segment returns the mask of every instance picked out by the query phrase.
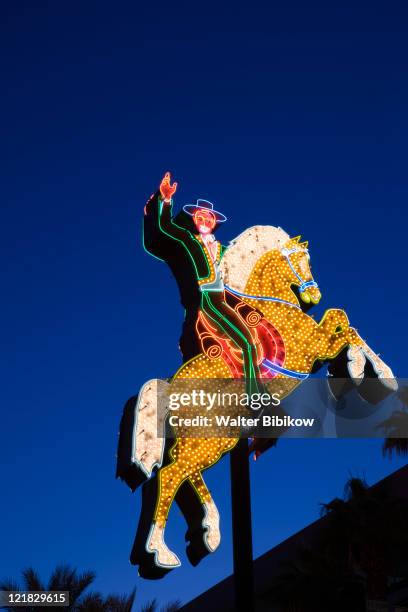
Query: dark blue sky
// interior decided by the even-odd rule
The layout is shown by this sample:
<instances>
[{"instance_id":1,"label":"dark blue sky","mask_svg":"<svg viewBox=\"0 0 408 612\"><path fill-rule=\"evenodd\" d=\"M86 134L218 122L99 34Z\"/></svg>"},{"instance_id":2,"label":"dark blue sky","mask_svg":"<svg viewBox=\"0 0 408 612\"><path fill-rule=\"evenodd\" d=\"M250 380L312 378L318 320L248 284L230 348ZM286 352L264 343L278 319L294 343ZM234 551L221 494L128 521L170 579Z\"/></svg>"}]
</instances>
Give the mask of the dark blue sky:
<instances>
[{"instance_id":1,"label":"dark blue sky","mask_svg":"<svg viewBox=\"0 0 408 612\"><path fill-rule=\"evenodd\" d=\"M222 514L223 540L220 550L194 570L183 555L184 524L174 509L166 536L171 547L182 557L183 566L158 584L140 581L128 561L140 500L114 479L117 431L123 403L148 378L174 373L180 362L177 346L183 312L169 270L141 249L142 206L166 169L179 181L178 205L200 196L212 200L230 219L220 232L224 242L254 223L279 225L293 235L301 233L309 240L314 274L323 292L322 314L324 307L344 307L351 321L400 376L406 376L407 154L408 127L407 6L402 2L262 2L240 3L32 2L2 2L0 36L2 64L0 193L1 197L2 298L1 471L0 576L16 574L30 563L46 576L60 560L97 571L100 590L129 590L137 583L141 602L150 597L189 599L232 571L227 459L205 475ZM379 441L284 441L252 467L255 554L260 554L318 516L318 503L339 495L350 472L374 481L397 469L403 461L382 459Z\"/></svg>"}]
</instances>

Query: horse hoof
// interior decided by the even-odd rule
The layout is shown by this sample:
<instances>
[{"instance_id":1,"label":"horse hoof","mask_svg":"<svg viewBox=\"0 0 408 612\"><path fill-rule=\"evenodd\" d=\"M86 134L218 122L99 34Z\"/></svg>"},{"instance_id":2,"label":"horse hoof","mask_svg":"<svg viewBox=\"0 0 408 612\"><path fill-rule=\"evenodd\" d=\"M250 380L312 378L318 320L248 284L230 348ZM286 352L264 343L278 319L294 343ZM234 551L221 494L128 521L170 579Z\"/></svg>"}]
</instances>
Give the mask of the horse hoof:
<instances>
[{"instance_id":1,"label":"horse hoof","mask_svg":"<svg viewBox=\"0 0 408 612\"><path fill-rule=\"evenodd\" d=\"M348 363L348 369L350 376L357 385L360 383L364 376L364 369L366 362L366 358L363 351L361 347L352 345L349 349L347 353Z\"/></svg>"},{"instance_id":2,"label":"horse hoof","mask_svg":"<svg viewBox=\"0 0 408 612\"><path fill-rule=\"evenodd\" d=\"M131 563L138 566L138 575L142 578L151 580L155 580L163 578L166 575L174 568L167 568L157 565L154 554L145 552L143 556L138 559L137 564L131 559Z\"/></svg>"},{"instance_id":3,"label":"horse hoof","mask_svg":"<svg viewBox=\"0 0 408 612\"><path fill-rule=\"evenodd\" d=\"M205 536L206 544L210 551L211 552L213 552L219 547L221 539L221 535L219 530L210 530L212 531L206 533Z\"/></svg>"},{"instance_id":4,"label":"horse hoof","mask_svg":"<svg viewBox=\"0 0 408 612\"><path fill-rule=\"evenodd\" d=\"M143 578L153 580L163 578L168 573L180 565L180 562L176 556L172 552L173 558L173 564L168 564L170 557L166 558L167 564L159 562L163 561L163 557L159 557L156 550L147 550L147 547L134 545L130 557L130 564L138 566L138 575Z\"/></svg>"},{"instance_id":5,"label":"horse hoof","mask_svg":"<svg viewBox=\"0 0 408 612\"><path fill-rule=\"evenodd\" d=\"M214 502L212 501L205 504L205 517L203 521L203 526L206 530L205 536L205 542L210 551L210 552L214 552L218 547L220 543L221 539L221 535L219 527L219 514Z\"/></svg>"},{"instance_id":6,"label":"horse hoof","mask_svg":"<svg viewBox=\"0 0 408 612\"><path fill-rule=\"evenodd\" d=\"M383 376L380 376L379 379L382 384L392 392L394 392L398 391L399 387L397 380L395 378L391 378Z\"/></svg>"},{"instance_id":7,"label":"horse hoof","mask_svg":"<svg viewBox=\"0 0 408 612\"><path fill-rule=\"evenodd\" d=\"M153 524L151 531L147 540L146 549L147 553L153 553L155 558L155 564L160 567L170 570L180 566L181 563L177 555L168 548L164 541L164 527L162 527L157 524Z\"/></svg>"}]
</instances>

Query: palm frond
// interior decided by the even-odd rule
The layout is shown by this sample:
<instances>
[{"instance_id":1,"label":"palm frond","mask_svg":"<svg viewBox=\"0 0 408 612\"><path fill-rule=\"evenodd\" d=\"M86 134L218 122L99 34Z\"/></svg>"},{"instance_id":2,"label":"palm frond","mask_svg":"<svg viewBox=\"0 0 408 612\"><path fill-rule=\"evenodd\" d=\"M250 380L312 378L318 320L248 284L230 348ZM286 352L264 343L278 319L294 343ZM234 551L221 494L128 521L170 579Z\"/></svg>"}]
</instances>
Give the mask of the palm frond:
<instances>
[{"instance_id":1,"label":"palm frond","mask_svg":"<svg viewBox=\"0 0 408 612\"><path fill-rule=\"evenodd\" d=\"M104 600L101 594L97 592L93 592L88 594L78 603L73 607L71 609L77 612L107 612L107 608ZM71 600L70 602L70 606L71 608Z\"/></svg>"},{"instance_id":2,"label":"palm frond","mask_svg":"<svg viewBox=\"0 0 408 612\"><path fill-rule=\"evenodd\" d=\"M161 608L161 612L177 612L180 610L181 606L181 600L175 600L166 604Z\"/></svg>"},{"instance_id":3,"label":"palm frond","mask_svg":"<svg viewBox=\"0 0 408 612\"><path fill-rule=\"evenodd\" d=\"M80 574L75 573L74 579L72 581L68 590L70 591L70 602L73 603L78 602L82 597L87 588L94 582L95 578L95 573L92 571L86 571Z\"/></svg>"},{"instance_id":4,"label":"palm frond","mask_svg":"<svg viewBox=\"0 0 408 612\"><path fill-rule=\"evenodd\" d=\"M111 595L107 597L105 601L106 611L109 612L131 612L135 600L136 592L136 588L128 595Z\"/></svg>"},{"instance_id":5,"label":"palm frond","mask_svg":"<svg viewBox=\"0 0 408 612\"><path fill-rule=\"evenodd\" d=\"M17 582L9 578L0 582L0 591L20 591L21 589Z\"/></svg>"},{"instance_id":6,"label":"palm frond","mask_svg":"<svg viewBox=\"0 0 408 612\"><path fill-rule=\"evenodd\" d=\"M377 427L377 429L382 429L386 436L382 448L383 456L392 457L394 453L398 456L404 456L408 455L408 438L400 437L408 434L408 411L404 410L394 411L392 416L380 423ZM399 396L407 395L404 401L408 404L408 386L399 391Z\"/></svg>"},{"instance_id":7,"label":"palm frond","mask_svg":"<svg viewBox=\"0 0 408 612\"><path fill-rule=\"evenodd\" d=\"M392 457L394 453L398 456L408 456L408 438L385 438L382 449L383 455L384 456Z\"/></svg>"},{"instance_id":8,"label":"palm frond","mask_svg":"<svg viewBox=\"0 0 408 612\"><path fill-rule=\"evenodd\" d=\"M32 568L27 568L22 571L25 590L30 591L44 591L46 590L44 586L39 577L38 573Z\"/></svg>"},{"instance_id":9,"label":"palm frond","mask_svg":"<svg viewBox=\"0 0 408 612\"><path fill-rule=\"evenodd\" d=\"M141 607L141 612L156 612L157 610L157 601L158 600L154 599L149 602L145 604Z\"/></svg>"},{"instance_id":10,"label":"palm frond","mask_svg":"<svg viewBox=\"0 0 408 612\"><path fill-rule=\"evenodd\" d=\"M75 577L76 569L71 568L67 565L60 565L55 568L48 582L48 590L69 590Z\"/></svg>"},{"instance_id":11,"label":"palm frond","mask_svg":"<svg viewBox=\"0 0 408 612\"><path fill-rule=\"evenodd\" d=\"M347 501L353 500L364 499L367 497L369 487L366 481L360 478L350 477L346 483L344 489L344 495Z\"/></svg>"},{"instance_id":12,"label":"palm frond","mask_svg":"<svg viewBox=\"0 0 408 612\"><path fill-rule=\"evenodd\" d=\"M73 568L66 564L63 564L56 567L51 576L48 583L48 590L54 590L69 591L70 595L70 604L72 605L78 602L83 595L86 589L91 585L95 578L95 573L91 571L88 571L78 574L77 569Z\"/></svg>"}]
</instances>

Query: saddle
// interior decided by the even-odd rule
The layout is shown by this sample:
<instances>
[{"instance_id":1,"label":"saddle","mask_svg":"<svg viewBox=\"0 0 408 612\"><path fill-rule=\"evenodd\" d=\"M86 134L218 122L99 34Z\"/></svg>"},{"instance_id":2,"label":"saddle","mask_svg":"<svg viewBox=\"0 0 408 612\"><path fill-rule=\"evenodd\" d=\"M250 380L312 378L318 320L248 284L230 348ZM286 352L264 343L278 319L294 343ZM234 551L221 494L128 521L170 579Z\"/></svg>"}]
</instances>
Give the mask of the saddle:
<instances>
[{"instance_id":1,"label":"saddle","mask_svg":"<svg viewBox=\"0 0 408 612\"><path fill-rule=\"evenodd\" d=\"M260 311L252 307L230 292L226 290L225 295L226 302L240 317L251 333L254 345L257 347L258 363L263 378L272 378L277 375L263 364L265 359L279 366L284 363L285 355L285 348L283 340L277 329L271 323L265 319ZM196 324L196 331L204 354L211 360L222 358L230 370L232 378L242 378L244 373L242 352L234 346L226 334L211 321L200 310Z\"/></svg>"}]
</instances>

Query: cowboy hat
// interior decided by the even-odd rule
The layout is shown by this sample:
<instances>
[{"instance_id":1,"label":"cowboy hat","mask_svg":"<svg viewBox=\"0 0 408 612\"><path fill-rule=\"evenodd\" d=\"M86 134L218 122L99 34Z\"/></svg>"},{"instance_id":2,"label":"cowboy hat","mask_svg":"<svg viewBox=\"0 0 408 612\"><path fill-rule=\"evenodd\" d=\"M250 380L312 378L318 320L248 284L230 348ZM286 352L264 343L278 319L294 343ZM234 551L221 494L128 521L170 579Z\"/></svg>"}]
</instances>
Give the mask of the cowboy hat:
<instances>
[{"instance_id":1,"label":"cowboy hat","mask_svg":"<svg viewBox=\"0 0 408 612\"><path fill-rule=\"evenodd\" d=\"M192 217L197 210L206 210L212 213L215 217L218 222L223 222L227 220L227 217L221 213L215 210L212 203L206 200L202 199L197 199L196 204L187 204L183 206L183 210Z\"/></svg>"}]
</instances>

